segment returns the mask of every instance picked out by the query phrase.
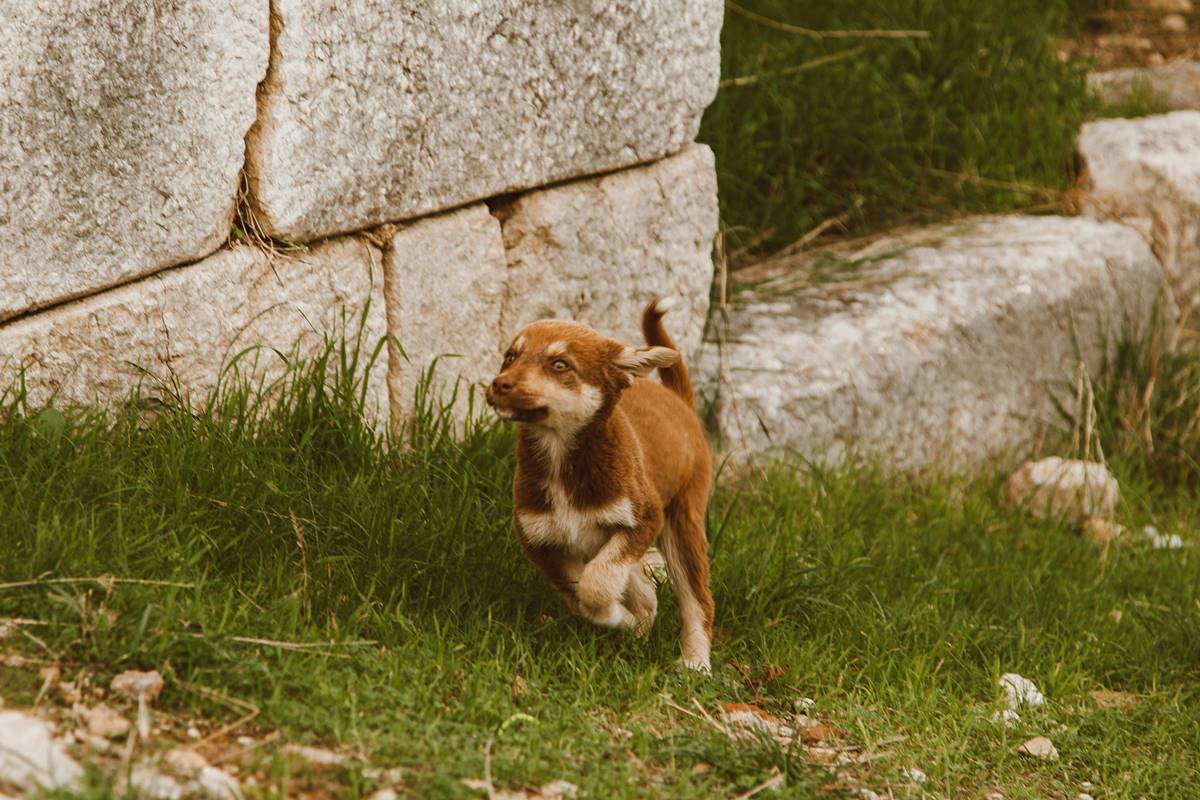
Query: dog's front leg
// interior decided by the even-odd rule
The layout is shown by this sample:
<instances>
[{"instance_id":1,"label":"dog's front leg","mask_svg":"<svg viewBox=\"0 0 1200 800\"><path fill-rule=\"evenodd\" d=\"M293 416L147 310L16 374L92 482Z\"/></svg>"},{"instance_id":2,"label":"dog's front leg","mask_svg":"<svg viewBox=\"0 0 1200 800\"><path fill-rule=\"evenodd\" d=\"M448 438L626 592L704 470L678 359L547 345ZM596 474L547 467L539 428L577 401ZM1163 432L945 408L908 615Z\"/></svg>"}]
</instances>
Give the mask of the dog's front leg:
<instances>
[{"instance_id":1,"label":"dog's front leg","mask_svg":"<svg viewBox=\"0 0 1200 800\"><path fill-rule=\"evenodd\" d=\"M586 565L576 587L576 595L579 601L582 614L596 624L606 627L636 630L639 624L639 618L627 608L622 601L634 572L641 569L641 560L654 535L644 536L641 529L619 529Z\"/></svg>"},{"instance_id":2,"label":"dog's front leg","mask_svg":"<svg viewBox=\"0 0 1200 800\"><path fill-rule=\"evenodd\" d=\"M527 544L522 539L522 546L527 556L547 577L562 596L571 612L583 616L577 596L576 589L583 571L583 564L580 558L560 548Z\"/></svg>"}]
</instances>

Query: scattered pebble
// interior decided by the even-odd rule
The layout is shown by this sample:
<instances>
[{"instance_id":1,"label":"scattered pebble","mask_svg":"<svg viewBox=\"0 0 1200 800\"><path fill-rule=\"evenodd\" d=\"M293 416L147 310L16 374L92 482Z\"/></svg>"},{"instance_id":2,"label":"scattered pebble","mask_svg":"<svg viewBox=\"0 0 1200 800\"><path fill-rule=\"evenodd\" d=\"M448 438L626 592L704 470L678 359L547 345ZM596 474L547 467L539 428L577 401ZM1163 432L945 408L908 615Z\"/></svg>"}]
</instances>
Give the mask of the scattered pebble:
<instances>
[{"instance_id":1,"label":"scattered pebble","mask_svg":"<svg viewBox=\"0 0 1200 800\"><path fill-rule=\"evenodd\" d=\"M398 796L394 790L390 788L384 788L376 791L369 796L368 800L397 800Z\"/></svg>"},{"instance_id":2,"label":"scattered pebble","mask_svg":"<svg viewBox=\"0 0 1200 800\"><path fill-rule=\"evenodd\" d=\"M916 767L907 767L903 769L903 773L910 779L918 783L922 783L926 781L927 777L925 773L920 769Z\"/></svg>"},{"instance_id":3,"label":"scattered pebble","mask_svg":"<svg viewBox=\"0 0 1200 800\"><path fill-rule=\"evenodd\" d=\"M105 704L101 703L85 712L88 732L94 736L106 739L114 739L126 736L132 724L119 713Z\"/></svg>"},{"instance_id":4,"label":"scattered pebble","mask_svg":"<svg viewBox=\"0 0 1200 800\"><path fill-rule=\"evenodd\" d=\"M1045 698L1033 682L1016 673L1006 673L999 678L999 685L1005 690L1009 708L1016 711L1021 705L1033 706L1042 706L1045 702Z\"/></svg>"},{"instance_id":5,"label":"scattered pebble","mask_svg":"<svg viewBox=\"0 0 1200 800\"><path fill-rule=\"evenodd\" d=\"M399 767L387 768L367 767L363 769L363 776L378 784L391 785L397 785L401 783L403 779L403 769Z\"/></svg>"},{"instance_id":6,"label":"scattered pebble","mask_svg":"<svg viewBox=\"0 0 1200 800\"><path fill-rule=\"evenodd\" d=\"M1175 534L1163 535L1154 525L1146 525L1142 531L1143 535L1150 543L1154 549L1181 549L1184 545L1184 541L1179 535Z\"/></svg>"},{"instance_id":7,"label":"scattered pebble","mask_svg":"<svg viewBox=\"0 0 1200 800\"><path fill-rule=\"evenodd\" d=\"M556 780L542 786L539 791L540 796L549 800L556 800L560 798L573 798L577 796L578 788L575 784L565 780Z\"/></svg>"},{"instance_id":8,"label":"scattered pebble","mask_svg":"<svg viewBox=\"0 0 1200 800\"><path fill-rule=\"evenodd\" d=\"M1058 760L1059 755L1051 740L1045 737L1035 737L1025 742L1019 746L1017 752L1024 755L1043 760Z\"/></svg>"},{"instance_id":9,"label":"scattered pebble","mask_svg":"<svg viewBox=\"0 0 1200 800\"><path fill-rule=\"evenodd\" d=\"M794 706L797 711L806 712L812 709L815 705L815 699L808 697L804 697L796 700Z\"/></svg>"},{"instance_id":10,"label":"scattered pebble","mask_svg":"<svg viewBox=\"0 0 1200 800\"><path fill-rule=\"evenodd\" d=\"M1094 800L1093 796L1085 792L1081 792L1077 794L1076 800Z\"/></svg>"},{"instance_id":11,"label":"scattered pebble","mask_svg":"<svg viewBox=\"0 0 1200 800\"><path fill-rule=\"evenodd\" d=\"M327 769L338 768L344 765L345 759L342 755L326 749L302 745L290 744L282 747L282 752L296 757L306 762L311 766L321 769Z\"/></svg>"},{"instance_id":12,"label":"scattered pebble","mask_svg":"<svg viewBox=\"0 0 1200 800\"><path fill-rule=\"evenodd\" d=\"M236 738L236 740L239 746L246 747L252 746L254 742L252 738L248 736L243 735Z\"/></svg>"},{"instance_id":13,"label":"scattered pebble","mask_svg":"<svg viewBox=\"0 0 1200 800\"><path fill-rule=\"evenodd\" d=\"M1161 25L1164 30L1174 33L1185 33L1188 29L1188 23L1185 17L1180 14L1170 14L1163 17L1161 21Z\"/></svg>"},{"instance_id":14,"label":"scattered pebble","mask_svg":"<svg viewBox=\"0 0 1200 800\"><path fill-rule=\"evenodd\" d=\"M53 738L50 726L42 720L17 712L0 712L0 785L11 785L29 795L38 791L76 790L84 771Z\"/></svg>"},{"instance_id":15,"label":"scattered pebble","mask_svg":"<svg viewBox=\"0 0 1200 800\"><path fill-rule=\"evenodd\" d=\"M1004 499L1011 505L1024 508L1039 518L1064 518L1081 524L1091 517L1112 519L1119 492L1118 483L1104 464L1051 457L1034 462L1028 462L1011 475L1004 487Z\"/></svg>"},{"instance_id":16,"label":"scattered pebble","mask_svg":"<svg viewBox=\"0 0 1200 800\"><path fill-rule=\"evenodd\" d=\"M201 738L201 733L197 727L193 726L189 726L186 731L186 734L189 739L197 740Z\"/></svg>"}]
</instances>

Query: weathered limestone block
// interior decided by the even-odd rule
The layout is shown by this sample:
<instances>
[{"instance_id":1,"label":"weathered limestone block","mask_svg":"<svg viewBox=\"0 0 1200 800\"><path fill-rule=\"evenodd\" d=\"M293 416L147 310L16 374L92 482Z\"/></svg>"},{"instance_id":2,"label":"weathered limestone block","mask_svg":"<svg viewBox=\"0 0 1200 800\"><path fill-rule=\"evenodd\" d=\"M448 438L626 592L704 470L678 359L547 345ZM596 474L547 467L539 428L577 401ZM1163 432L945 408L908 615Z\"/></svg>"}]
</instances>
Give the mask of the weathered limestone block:
<instances>
[{"instance_id":1,"label":"weathered limestone block","mask_svg":"<svg viewBox=\"0 0 1200 800\"><path fill-rule=\"evenodd\" d=\"M24 367L32 402L39 405L53 398L56 405L113 404L140 385L143 397L164 397L176 389L196 404L217 385L222 368L246 349L262 346L236 361L239 376L270 380L283 372L281 353L311 355L319 351L326 335L346 331L354 338L366 309L363 362L386 334L381 253L360 238L342 238L325 243L297 257L271 259L251 246L222 250L207 259L0 326L0 385L9 386L18 367ZM386 352L375 364L370 375L369 415L378 419L386 415Z\"/></svg>"},{"instance_id":2,"label":"weathered limestone block","mask_svg":"<svg viewBox=\"0 0 1200 800\"><path fill-rule=\"evenodd\" d=\"M1106 103L1116 104L1128 99L1139 89L1148 90L1165 101L1171 110L1200 109L1200 62L1190 61L1172 61L1160 65L1117 69L1088 74L1088 87Z\"/></svg>"},{"instance_id":3,"label":"weathered limestone block","mask_svg":"<svg viewBox=\"0 0 1200 800\"><path fill-rule=\"evenodd\" d=\"M423 373L439 358L430 388L433 401L446 400L460 378L458 410L465 414L469 387L490 379L499 366L501 346L500 318L506 275L506 264L499 223L482 203L463 209L424 219L400 229L391 239L384 258L386 295L391 349L388 378L393 421L401 422L411 413L416 388ZM475 408L483 408L480 394Z\"/></svg>"},{"instance_id":4,"label":"weathered limestone block","mask_svg":"<svg viewBox=\"0 0 1200 800\"><path fill-rule=\"evenodd\" d=\"M533 3L522 0L277 0L273 5L271 66L260 97L259 118L249 138L247 170L261 223L274 235L300 240L426 214L487 197L650 160L679 149L696 135L701 113L715 95L719 72L719 32L724 8L718 0L633 0Z\"/></svg>"},{"instance_id":5,"label":"weathered limestone block","mask_svg":"<svg viewBox=\"0 0 1200 800\"><path fill-rule=\"evenodd\" d=\"M58 0L51 2L7 3L0 21L0 320L28 309L79 296L207 255L220 246L229 233L246 135L256 114L255 87L266 71L269 46L267 0L232 3L203 0L146 4L132 0Z\"/></svg>"},{"instance_id":6,"label":"weathered limestone block","mask_svg":"<svg viewBox=\"0 0 1200 800\"><path fill-rule=\"evenodd\" d=\"M674 296L680 302L665 318L665 325L687 359L697 355L707 315L713 273L712 245L718 221L715 169L712 152L704 145L692 145L680 154L649 165L525 194L496 211L501 220L509 274L501 325L504 345L527 324L541 318L571 318L590 324L600 332L633 343L641 343L640 317L643 306L655 296Z\"/></svg>"},{"instance_id":7,"label":"weathered limestone block","mask_svg":"<svg viewBox=\"0 0 1200 800\"><path fill-rule=\"evenodd\" d=\"M745 278L758 282L755 289L737 294L727 329L706 345L704 368L710 393L719 380L717 422L726 447L738 453L790 450L819 461L835 462L849 454L879 458L894 469L970 467L1029 445L1042 431L1062 425L1051 399L1069 386L1079 356L1094 374L1125 324L1145 324L1162 289L1162 270L1140 235L1125 226L1079 218L1045 217L994 217L941 226L809 254L803 260Z\"/></svg>"},{"instance_id":8,"label":"weathered limestone block","mask_svg":"<svg viewBox=\"0 0 1200 800\"><path fill-rule=\"evenodd\" d=\"M1183 111L1135 119L1107 119L1084 124L1077 147L1087 169L1086 210L1097 216L1129 220L1149 233L1150 241L1165 270L1178 304L1186 314L1200 299L1200 111ZM1138 224L1138 218L1144 218L1147 224Z\"/></svg>"}]
</instances>

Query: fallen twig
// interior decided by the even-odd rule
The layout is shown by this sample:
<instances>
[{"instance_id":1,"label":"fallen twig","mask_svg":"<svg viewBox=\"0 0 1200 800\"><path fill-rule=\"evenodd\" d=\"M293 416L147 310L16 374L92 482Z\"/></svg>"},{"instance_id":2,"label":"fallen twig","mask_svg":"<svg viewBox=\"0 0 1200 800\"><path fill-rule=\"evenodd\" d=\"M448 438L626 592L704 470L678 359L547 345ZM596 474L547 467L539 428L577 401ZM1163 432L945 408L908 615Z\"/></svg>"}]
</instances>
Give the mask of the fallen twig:
<instances>
[{"instance_id":1,"label":"fallen twig","mask_svg":"<svg viewBox=\"0 0 1200 800\"><path fill-rule=\"evenodd\" d=\"M816 30L781 22L751 11L730 0L726 0L726 6L737 14L771 28L785 32L809 37L814 39L841 38L901 39L916 38L930 38L930 32L923 30L881 30L877 29L861 30L844 30L824 31Z\"/></svg>"},{"instance_id":2,"label":"fallen twig","mask_svg":"<svg viewBox=\"0 0 1200 800\"><path fill-rule=\"evenodd\" d=\"M718 84L718 89L734 88L752 85L766 79L794 75L858 55L866 48L858 46L823 56L789 67L778 70L749 75L723 79Z\"/></svg>"},{"instance_id":3,"label":"fallen twig","mask_svg":"<svg viewBox=\"0 0 1200 800\"><path fill-rule=\"evenodd\" d=\"M44 578L0 584L0 590L48 585L95 583L106 589L117 584L159 586L178 588L195 588L195 583L135 578L124 578L108 576L93 576L89 577Z\"/></svg>"},{"instance_id":4,"label":"fallen twig","mask_svg":"<svg viewBox=\"0 0 1200 800\"><path fill-rule=\"evenodd\" d=\"M231 696L216 690L176 678L175 681L180 687L212 700L245 712L242 717L210 734L202 739L188 746L188 749L197 749L211 742L221 738L250 722L260 714L261 710L257 705Z\"/></svg>"},{"instance_id":5,"label":"fallen twig","mask_svg":"<svg viewBox=\"0 0 1200 800\"><path fill-rule=\"evenodd\" d=\"M785 775L775 767L774 773L769 778L758 785L743 793L736 796L734 800L746 800L762 792L778 787L785 780Z\"/></svg>"}]
</instances>

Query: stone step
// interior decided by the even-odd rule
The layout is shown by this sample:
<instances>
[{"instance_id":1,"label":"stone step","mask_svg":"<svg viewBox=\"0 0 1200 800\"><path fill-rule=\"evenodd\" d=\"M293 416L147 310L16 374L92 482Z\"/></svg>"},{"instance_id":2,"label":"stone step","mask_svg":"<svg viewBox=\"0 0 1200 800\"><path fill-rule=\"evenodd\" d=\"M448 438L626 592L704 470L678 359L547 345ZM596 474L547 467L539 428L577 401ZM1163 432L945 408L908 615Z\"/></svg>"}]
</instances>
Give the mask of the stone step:
<instances>
[{"instance_id":1,"label":"stone step","mask_svg":"<svg viewBox=\"0 0 1200 800\"><path fill-rule=\"evenodd\" d=\"M1088 75L1088 87L1106 103L1114 105L1127 100L1140 90L1147 90L1166 103L1170 110L1200 110L1200 62L1190 61L1172 61L1160 65L1124 68L1092 73Z\"/></svg>"},{"instance_id":2,"label":"stone step","mask_svg":"<svg viewBox=\"0 0 1200 800\"><path fill-rule=\"evenodd\" d=\"M1142 231L1162 263L1178 305L1186 316L1200 301L1200 111L1181 111L1168 114L1131 119L1108 119L1086 123L1081 130L1077 149L1085 169L1083 210L1098 218L1123 220Z\"/></svg>"},{"instance_id":3,"label":"stone step","mask_svg":"<svg viewBox=\"0 0 1200 800\"><path fill-rule=\"evenodd\" d=\"M793 452L818 461L835 462L850 454L877 457L894 469L968 469L998 455L1020 451L1060 423L1051 397L1069 387L1078 358L1094 373L1125 324L1144 325L1163 290L1162 269L1142 237L1126 226L1083 218L1002 216L981 218L857 242L766 265L737 277L750 283L735 293L724 322L710 327L702 369L723 447L740 459L748 455Z\"/></svg>"}]
</instances>

